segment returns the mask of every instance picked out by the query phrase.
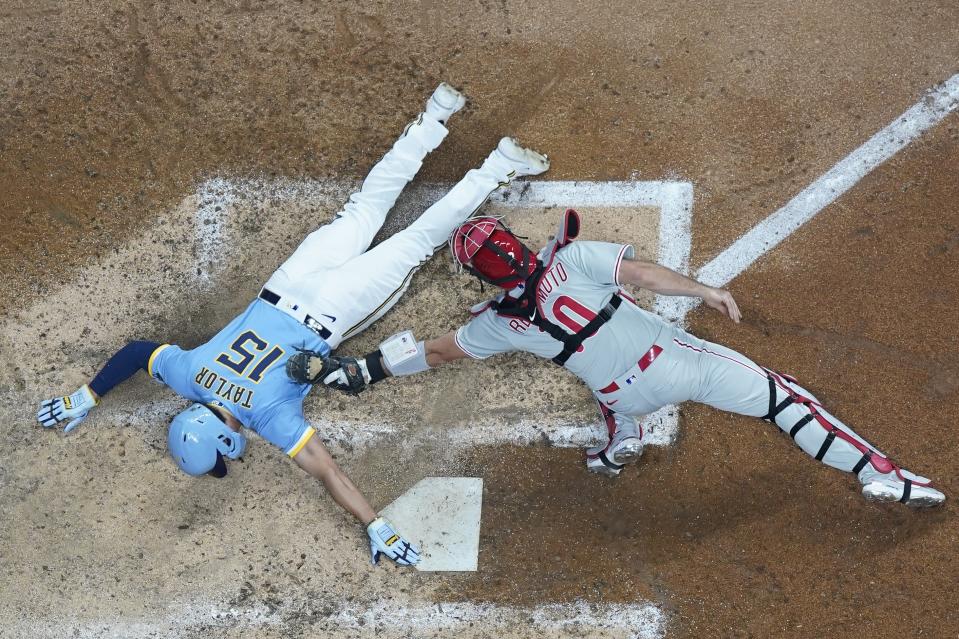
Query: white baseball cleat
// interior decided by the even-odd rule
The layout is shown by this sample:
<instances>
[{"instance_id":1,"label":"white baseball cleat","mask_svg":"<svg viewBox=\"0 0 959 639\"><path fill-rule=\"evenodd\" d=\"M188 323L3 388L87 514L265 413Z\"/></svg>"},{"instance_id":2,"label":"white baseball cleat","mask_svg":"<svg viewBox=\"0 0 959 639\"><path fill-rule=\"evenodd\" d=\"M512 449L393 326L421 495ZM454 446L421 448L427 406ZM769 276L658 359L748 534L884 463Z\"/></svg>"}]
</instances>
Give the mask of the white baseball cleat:
<instances>
[{"instance_id":1,"label":"white baseball cleat","mask_svg":"<svg viewBox=\"0 0 959 639\"><path fill-rule=\"evenodd\" d=\"M496 151L510 166L514 172L510 177L539 175L547 170L550 166L548 157L533 150L522 146L514 137L504 137L499 142Z\"/></svg>"},{"instance_id":2,"label":"white baseball cleat","mask_svg":"<svg viewBox=\"0 0 959 639\"><path fill-rule=\"evenodd\" d=\"M587 455L586 464L588 472L611 477L618 476L624 467L621 465L614 465L607 459L603 459L603 456L598 456Z\"/></svg>"},{"instance_id":3,"label":"white baseball cleat","mask_svg":"<svg viewBox=\"0 0 959 639\"><path fill-rule=\"evenodd\" d=\"M462 93L446 82L442 82L435 90L427 102L425 113L443 124L445 124L449 117L463 108L466 103L466 98Z\"/></svg>"},{"instance_id":4,"label":"white baseball cleat","mask_svg":"<svg viewBox=\"0 0 959 639\"><path fill-rule=\"evenodd\" d=\"M629 436L616 441L612 446L604 448L592 448L587 450L586 466L589 472L600 474L612 477L617 476L622 470L626 464L635 463L643 454L643 443L639 437Z\"/></svg>"},{"instance_id":5,"label":"white baseball cleat","mask_svg":"<svg viewBox=\"0 0 959 639\"><path fill-rule=\"evenodd\" d=\"M903 469L896 468L890 472L882 474L876 473L863 479L862 495L869 501L882 502L900 502L912 507L933 507L941 505L945 500L945 494L931 487L931 480L914 474Z\"/></svg>"},{"instance_id":6,"label":"white baseball cleat","mask_svg":"<svg viewBox=\"0 0 959 639\"><path fill-rule=\"evenodd\" d=\"M610 455L613 461L621 465L635 463L643 455L643 442L637 437L626 437L614 445Z\"/></svg>"}]
</instances>

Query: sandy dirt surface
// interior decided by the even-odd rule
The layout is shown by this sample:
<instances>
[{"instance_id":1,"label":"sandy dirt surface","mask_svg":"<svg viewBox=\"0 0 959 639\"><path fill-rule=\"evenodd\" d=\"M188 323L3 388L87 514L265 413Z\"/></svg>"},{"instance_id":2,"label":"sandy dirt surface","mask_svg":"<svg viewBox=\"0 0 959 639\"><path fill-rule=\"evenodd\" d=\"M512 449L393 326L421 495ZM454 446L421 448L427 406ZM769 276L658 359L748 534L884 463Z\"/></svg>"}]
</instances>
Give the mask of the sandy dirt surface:
<instances>
[{"instance_id":1,"label":"sandy dirt surface","mask_svg":"<svg viewBox=\"0 0 959 639\"><path fill-rule=\"evenodd\" d=\"M43 431L32 420L37 400L75 388L129 338L197 344L234 316L308 229L328 218L440 80L450 80L472 97L445 144L423 167L421 181L449 183L481 160L499 137L510 133L551 155L550 180L689 180L695 187L692 266L702 265L922 97L923 92L959 72L959 6L950 1L714 3L474 3L451 10L443 3L237 2L6 2L0 8L0 220L0 269L6 282L0 293L0 637L180 637L443 636L444 628L385 627L344 610L422 610L462 603L513 608L458 630L464 636L603 636L606 631L582 625L551 633L529 621L534 606L580 602L597 607L653 601L666 614L668 637L958 636L959 530L954 500L934 513L865 504L852 478L813 463L769 425L688 404L681 408L681 436L673 447L656 448L614 482L585 475L580 452L543 446L454 449L438 444L349 446L327 433L341 463L376 506L386 504L424 475L471 474L486 480L479 572L441 577L367 565L361 530L277 451L258 441L226 481L195 481L179 475L165 454L165 423L185 404L142 376L120 387L70 438ZM872 174L731 284L747 319L736 327L701 309L689 317L692 331L796 376L841 417L914 471L932 476L951 499L957 494L959 259L959 121L954 113ZM314 393L306 408L320 423L389 421L409 434L483 413L492 420L592 420L589 396L571 378L525 356L509 356L491 368L469 363L371 391L369 402ZM442 257L424 267L399 307L348 347L362 353L394 330L411 325L424 333L452 329L483 294ZM244 197L220 218L216 177L268 181L275 192ZM532 211L534 231L549 234L560 211ZM387 225L387 233L403 226L418 210L408 205ZM609 231L609 220L583 231L591 239Z\"/></svg>"}]
</instances>

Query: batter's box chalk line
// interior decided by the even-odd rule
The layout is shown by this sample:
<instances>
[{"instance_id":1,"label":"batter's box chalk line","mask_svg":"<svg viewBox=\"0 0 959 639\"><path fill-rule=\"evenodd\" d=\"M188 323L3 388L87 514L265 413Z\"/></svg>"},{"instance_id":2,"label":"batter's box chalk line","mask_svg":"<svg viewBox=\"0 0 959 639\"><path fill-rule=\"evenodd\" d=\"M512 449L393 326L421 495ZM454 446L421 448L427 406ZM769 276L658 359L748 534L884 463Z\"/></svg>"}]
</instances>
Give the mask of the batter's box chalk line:
<instances>
[{"instance_id":1,"label":"batter's box chalk line","mask_svg":"<svg viewBox=\"0 0 959 639\"><path fill-rule=\"evenodd\" d=\"M507 631L512 628L537 631L553 637L558 632L569 633L573 636L593 636L600 631L604 637L620 639L660 639L665 636L666 615L653 604L601 604L576 601L569 603L524 607L465 602L435 603L401 602L379 599L364 601L356 599L334 601L298 600L294 597L274 606L231 607L197 602L171 605L169 615L151 619L117 619L112 621L74 624L52 623L48 625L36 620L22 623L15 629L34 639L53 639L67 636L82 639L123 639L148 636L175 637L190 632L230 629L283 628L293 619L308 617L331 638L365 636L419 636L430 631L447 637L450 632L487 634L490 630Z\"/></svg>"}]
</instances>

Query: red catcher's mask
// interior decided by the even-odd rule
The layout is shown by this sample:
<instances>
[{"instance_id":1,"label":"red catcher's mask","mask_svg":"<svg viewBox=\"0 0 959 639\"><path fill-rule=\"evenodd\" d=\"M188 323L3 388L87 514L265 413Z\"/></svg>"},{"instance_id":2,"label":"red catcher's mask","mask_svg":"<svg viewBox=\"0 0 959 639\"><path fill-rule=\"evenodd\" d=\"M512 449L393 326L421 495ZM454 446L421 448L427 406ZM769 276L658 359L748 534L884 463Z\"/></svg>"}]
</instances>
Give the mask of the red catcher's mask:
<instances>
[{"instance_id":1,"label":"red catcher's mask","mask_svg":"<svg viewBox=\"0 0 959 639\"><path fill-rule=\"evenodd\" d=\"M473 269L482 274L489 281L505 289L511 289L523 282L535 270L536 264L535 259L530 259L531 253L523 243L508 231L496 229L472 259Z\"/></svg>"},{"instance_id":2,"label":"red catcher's mask","mask_svg":"<svg viewBox=\"0 0 959 639\"><path fill-rule=\"evenodd\" d=\"M537 260L531 251L496 218L490 217L481 217L468 220L455 231L450 242L454 258L464 269L485 281L508 290L525 281L536 270Z\"/></svg>"}]
</instances>

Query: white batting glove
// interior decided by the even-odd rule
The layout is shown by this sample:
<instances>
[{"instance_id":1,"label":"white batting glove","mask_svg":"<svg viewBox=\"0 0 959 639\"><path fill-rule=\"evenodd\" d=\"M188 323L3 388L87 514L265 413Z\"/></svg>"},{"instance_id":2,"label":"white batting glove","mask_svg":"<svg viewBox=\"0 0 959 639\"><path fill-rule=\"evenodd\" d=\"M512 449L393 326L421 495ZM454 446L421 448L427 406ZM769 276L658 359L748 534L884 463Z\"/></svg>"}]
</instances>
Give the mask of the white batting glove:
<instances>
[{"instance_id":1,"label":"white batting glove","mask_svg":"<svg viewBox=\"0 0 959 639\"><path fill-rule=\"evenodd\" d=\"M86 383L70 396L59 397L46 400L41 403L37 415L37 419L44 427L51 428L70 419L63 432L69 432L83 421L91 409L100 403Z\"/></svg>"},{"instance_id":2,"label":"white batting glove","mask_svg":"<svg viewBox=\"0 0 959 639\"><path fill-rule=\"evenodd\" d=\"M374 566L378 560L381 553L400 565L416 565L420 559L419 549L397 533L391 524L380 516L368 525L367 530L370 539L372 560Z\"/></svg>"}]
</instances>

